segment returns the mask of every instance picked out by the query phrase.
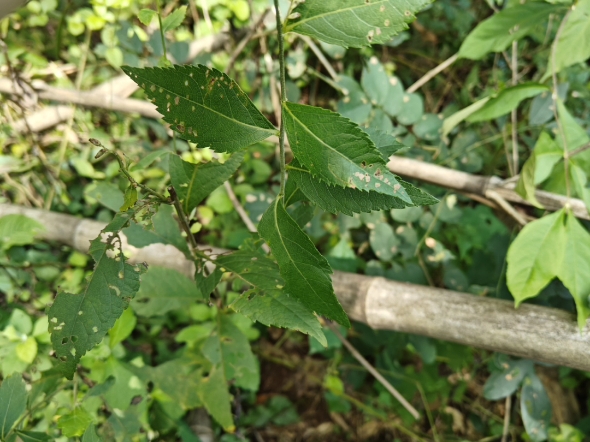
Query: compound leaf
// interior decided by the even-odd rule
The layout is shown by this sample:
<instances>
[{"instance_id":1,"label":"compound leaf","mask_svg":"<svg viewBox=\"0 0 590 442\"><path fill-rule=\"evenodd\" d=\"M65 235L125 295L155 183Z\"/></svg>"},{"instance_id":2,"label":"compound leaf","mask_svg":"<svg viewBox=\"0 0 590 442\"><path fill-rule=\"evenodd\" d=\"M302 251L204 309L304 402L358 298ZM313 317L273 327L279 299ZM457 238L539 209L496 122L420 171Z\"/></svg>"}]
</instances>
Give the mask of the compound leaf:
<instances>
[{"instance_id":1,"label":"compound leaf","mask_svg":"<svg viewBox=\"0 0 590 442\"><path fill-rule=\"evenodd\" d=\"M277 264L262 254L256 252L238 251L228 255L220 256L216 261L218 265L233 273L254 287L254 290L247 292L233 302L230 307L253 320L269 326L283 327L300 331L314 337L325 346L327 342L317 317L301 303L282 289L285 283L279 272Z\"/></svg>"},{"instance_id":2,"label":"compound leaf","mask_svg":"<svg viewBox=\"0 0 590 442\"><path fill-rule=\"evenodd\" d=\"M431 205L439 201L425 192L405 182L398 178L399 183L404 187L411 199L411 204L397 198L372 191L366 192L356 189L331 186L313 177L311 173L294 160L289 170L289 178L295 181L298 187L309 200L324 210L331 213L343 213L350 216L354 213L368 212L392 209L400 209L415 205Z\"/></svg>"},{"instance_id":3,"label":"compound leaf","mask_svg":"<svg viewBox=\"0 0 590 442\"><path fill-rule=\"evenodd\" d=\"M89 253L96 263L94 270L84 291L79 294L59 292L48 312L52 344L58 360L57 367L66 378L72 379L77 363L84 354L100 342L128 305L139 289L139 283L141 268L127 264L125 256L118 250L114 259L106 254L115 248L111 243L112 239L105 243L100 236L91 242ZM112 222L103 229L102 234L117 232L127 224L133 214L131 210L116 215Z\"/></svg>"},{"instance_id":4,"label":"compound leaf","mask_svg":"<svg viewBox=\"0 0 590 442\"><path fill-rule=\"evenodd\" d=\"M367 134L354 123L338 114L325 109L286 102L284 106L284 119L291 148L294 155L314 176L329 184L347 188L356 188L366 191L373 191L392 196L411 204L411 199L396 177L387 169L385 161Z\"/></svg>"},{"instance_id":5,"label":"compound leaf","mask_svg":"<svg viewBox=\"0 0 590 442\"><path fill-rule=\"evenodd\" d=\"M479 24L464 40L459 51L459 57L474 59L480 59L490 52L500 52L504 50L513 42L529 34L535 26L548 18L550 14L565 9L560 5L553 5L543 2L529 2L505 9Z\"/></svg>"},{"instance_id":6,"label":"compound leaf","mask_svg":"<svg viewBox=\"0 0 590 442\"><path fill-rule=\"evenodd\" d=\"M288 23L285 30L311 36L328 43L346 47L361 47L373 44L383 44L388 42L400 32L408 28L408 24L415 19L415 13L430 4L431 0L406 0L402 2L391 0L308 0L300 3L294 10L294 19Z\"/></svg>"},{"instance_id":7,"label":"compound leaf","mask_svg":"<svg viewBox=\"0 0 590 442\"><path fill-rule=\"evenodd\" d=\"M326 259L319 253L310 239L290 216L285 209L281 198L277 198L266 211L259 222L258 229L260 234L270 247L279 266L280 272L286 283L285 288L286 292L297 298L308 308L345 326L350 328L350 323L346 314L335 296L330 276L332 271Z\"/></svg>"},{"instance_id":8,"label":"compound leaf","mask_svg":"<svg viewBox=\"0 0 590 442\"><path fill-rule=\"evenodd\" d=\"M15 373L10 376L5 378L0 386L0 439L4 440L4 438L10 431L15 423L25 411L27 402L27 393L25 384L20 373Z\"/></svg>"},{"instance_id":9,"label":"compound leaf","mask_svg":"<svg viewBox=\"0 0 590 442\"><path fill-rule=\"evenodd\" d=\"M219 152L235 152L277 133L273 125L267 120L235 82L226 75L215 69L200 65L177 65L170 68L134 68L127 66L122 67L123 71L144 90L146 94L156 105L163 118L182 137L203 147L209 147Z\"/></svg>"},{"instance_id":10,"label":"compound leaf","mask_svg":"<svg viewBox=\"0 0 590 442\"><path fill-rule=\"evenodd\" d=\"M236 171L243 161L244 156L241 152L233 155L223 164L217 161L195 164L184 161L177 155L172 155L170 158L169 169L171 181L180 200L185 213L189 213L213 191L231 177Z\"/></svg>"}]
</instances>

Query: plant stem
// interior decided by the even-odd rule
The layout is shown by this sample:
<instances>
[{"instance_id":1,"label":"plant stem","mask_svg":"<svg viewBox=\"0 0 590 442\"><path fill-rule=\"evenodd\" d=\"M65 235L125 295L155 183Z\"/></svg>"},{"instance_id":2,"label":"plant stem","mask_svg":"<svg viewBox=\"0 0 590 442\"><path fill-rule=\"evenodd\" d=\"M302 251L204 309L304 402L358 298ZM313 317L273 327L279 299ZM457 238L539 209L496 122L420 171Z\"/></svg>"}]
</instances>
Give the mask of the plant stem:
<instances>
[{"instance_id":1,"label":"plant stem","mask_svg":"<svg viewBox=\"0 0 590 442\"><path fill-rule=\"evenodd\" d=\"M190 245L190 250L194 261L196 261L197 257L204 258L209 260L199 249L195 237L191 231L190 226L177 195L177 194L173 186L169 186L168 190L170 194L170 198L175 208L182 228L186 234Z\"/></svg>"},{"instance_id":2,"label":"plant stem","mask_svg":"<svg viewBox=\"0 0 590 442\"><path fill-rule=\"evenodd\" d=\"M131 176L118 152L112 151L107 149L103 147L106 151L115 156L119 164L120 170L125 176L132 185L141 189L145 192L157 198L161 203L169 204L170 202L168 198L146 186L138 182Z\"/></svg>"},{"instance_id":3,"label":"plant stem","mask_svg":"<svg viewBox=\"0 0 590 442\"><path fill-rule=\"evenodd\" d=\"M157 0L156 3L157 9L157 13L159 25L159 29L161 38L163 51L163 55L166 60L168 60L167 56L166 43L164 33L162 26L162 22L160 6L160 0Z\"/></svg>"},{"instance_id":4,"label":"plant stem","mask_svg":"<svg viewBox=\"0 0 590 442\"><path fill-rule=\"evenodd\" d=\"M280 192L279 197L283 198L285 193L286 172L285 157L285 130L283 109L282 106L287 101L286 94L285 64L284 47L282 25L279 8L279 0L274 0L276 16L276 23L279 46L280 81L281 97L281 108L280 115L281 115L279 139L280 159Z\"/></svg>"}]
</instances>

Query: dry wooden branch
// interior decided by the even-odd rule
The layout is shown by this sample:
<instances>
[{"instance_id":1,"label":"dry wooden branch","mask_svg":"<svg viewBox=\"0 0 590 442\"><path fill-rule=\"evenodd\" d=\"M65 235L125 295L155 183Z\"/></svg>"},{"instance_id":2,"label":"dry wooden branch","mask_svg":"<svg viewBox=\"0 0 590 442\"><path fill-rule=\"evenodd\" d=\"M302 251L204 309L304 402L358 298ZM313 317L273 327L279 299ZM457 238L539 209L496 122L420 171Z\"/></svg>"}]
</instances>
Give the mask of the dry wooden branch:
<instances>
[{"instance_id":1,"label":"dry wooden branch","mask_svg":"<svg viewBox=\"0 0 590 442\"><path fill-rule=\"evenodd\" d=\"M544 362L590 371L590 334L588 327L580 333L574 315L561 310L528 304L524 304L515 310L512 302L441 289L398 282L382 278L335 271L333 279L335 291L344 308L352 319L363 322L376 329L394 330L422 335ZM0 204L0 216L18 213L35 219L46 227L42 239L61 242L81 251L88 251L89 241L97 236L105 224L95 221L76 218L72 216L7 204ZM173 268L190 277L194 274L193 264L185 259L181 252L168 245L154 244L141 249L128 246L132 262L147 262L152 265ZM224 253L219 249L213 249L213 253Z\"/></svg>"}]
</instances>

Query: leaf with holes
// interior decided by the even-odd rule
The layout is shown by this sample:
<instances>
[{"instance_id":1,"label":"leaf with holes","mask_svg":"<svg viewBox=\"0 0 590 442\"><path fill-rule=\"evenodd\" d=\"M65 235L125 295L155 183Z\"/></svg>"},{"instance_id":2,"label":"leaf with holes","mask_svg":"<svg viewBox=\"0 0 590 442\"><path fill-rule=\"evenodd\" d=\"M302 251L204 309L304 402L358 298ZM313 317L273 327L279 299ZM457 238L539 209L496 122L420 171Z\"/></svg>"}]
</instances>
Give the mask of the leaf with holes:
<instances>
[{"instance_id":1,"label":"leaf with holes","mask_svg":"<svg viewBox=\"0 0 590 442\"><path fill-rule=\"evenodd\" d=\"M261 236L269 245L274 256L278 263L281 275L285 281L285 291L300 300L304 306L345 326L350 328L350 323L346 314L335 296L330 275L332 271L327 261L317 250L314 244L285 210L281 198L277 198L266 211L259 222L258 229Z\"/></svg>"},{"instance_id":2,"label":"leaf with holes","mask_svg":"<svg viewBox=\"0 0 590 442\"><path fill-rule=\"evenodd\" d=\"M277 264L261 253L240 250L228 255L221 256L216 260L217 264L254 287L254 289L245 293L233 302L230 307L253 320L269 326L283 327L300 331L314 337L325 346L326 340L317 317L301 303L282 289L285 283L279 272Z\"/></svg>"},{"instance_id":3,"label":"leaf with holes","mask_svg":"<svg viewBox=\"0 0 590 442\"><path fill-rule=\"evenodd\" d=\"M178 65L171 68L134 68L127 66L122 67L123 71L144 90L146 94L156 105L164 120L186 140L197 143L199 147L210 147L217 152L235 152L278 133L273 125L267 120L235 82L226 75L215 69L210 69L205 66Z\"/></svg>"},{"instance_id":4,"label":"leaf with holes","mask_svg":"<svg viewBox=\"0 0 590 442\"><path fill-rule=\"evenodd\" d=\"M367 134L354 123L338 114L325 109L286 102L284 106L284 118L291 149L296 159L316 177L328 184L367 191L373 191L398 198L407 203L412 204L411 199L396 177L386 168L386 162Z\"/></svg>"},{"instance_id":5,"label":"leaf with holes","mask_svg":"<svg viewBox=\"0 0 590 442\"><path fill-rule=\"evenodd\" d=\"M77 363L84 354L100 342L128 305L139 289L139 281L142 268L128 265L125 257L118 249L113 257L109 257L106 253L114 250L118 239L111 239L106 242L101 241L102 234L116 233L127 224L133 214L132 210L116 215L112 222L103 229L100 236L91 242L89 253L96 263L94 270L84 291L79 294L59 292L53 304L48 311L51 340L58 360L57 367L66 378L72 379Z\"/></svg>"},{"instance_id":6,"label":"leaf with holes","mask_svg":"<svg viewBox=\"0 0 590 442\"><path fill-rule=\"evenodd\" d=\"M380 210L399 209L416 205L430 205L435 204L439 201L427 193L398 178L399 183L404 187L412 202L408 203L397 198L372 191L366 192L350 188L341 188L327 184L313 177L310 172L295 160L290 164L289 173L289 178L295 181L299 190L312 202L324 210L331 213L343 213L350 216L354 213L369 212Z\"/></svg>"},{"instance_id":7,"label":"leaf with holes","mask_svg":"<svg viewBox=\"0 0 590 442\"><path fill-rule=\"evenodd\" d=\"M178 195L185 213L189 213L214 190L230 178L236 171L243 161L244 156L241 152L233 155L223 164L217 161L195 164L184 161L177 155L172 155L170 158L169 169L171 181Z\"/></svg>"},{"instance_id":8,"label":"leaf with holes","mask_svg":"<svg viewBox=\"0 0 590 442\"><path fill-rule=\"evenodd\" d=\"M408 24L416 18L414 14L430 4L431 0L407 0L403 2L387 0L307 0L299 3L286 26L285 30L311 36L325 42L345 47L361 47L373 44L383 44L389 42L395 35L408 28Z\"/></svg>"}]
</instances>

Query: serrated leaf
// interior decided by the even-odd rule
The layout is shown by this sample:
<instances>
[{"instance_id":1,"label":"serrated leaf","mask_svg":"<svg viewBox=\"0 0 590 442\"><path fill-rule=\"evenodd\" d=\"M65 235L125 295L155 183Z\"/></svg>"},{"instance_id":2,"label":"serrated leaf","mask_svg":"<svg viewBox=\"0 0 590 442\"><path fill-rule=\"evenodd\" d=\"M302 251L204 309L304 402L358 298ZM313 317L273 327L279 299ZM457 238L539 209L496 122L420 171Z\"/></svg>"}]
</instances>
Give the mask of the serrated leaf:
<instances>
[{"instance_id":1,"label":"serrated leaf","mask_svg":"<svg viewBox=\"0 0 590 442\"><path fill-rule=\"evenodd\" d=\"M335 296L330 276L332 271L326 259L319 253L310 239L289 215L283 206L282 201L279 197L271 205L264 214L258 225L258 230L262 238L267 242L279 266L280 272L286 283L285 290L290 294L300 300L304 306L345 326L350 328L350 323L346 314Z\"/></svg>"},{"instance_id":2,"label":"serrated leaf","mask_svg":"<svg viewBox=\"0 0 590 442\"><path fill-rule=\"evenodd\" d=\"M430 0L411 0L401 3L391 0L307 0L298 4L294 11L295 18L287 23L285 31L298 33L311 36L325 42L345 47L360 47L386 43L399 33L408 28L408 24L415 19L414 14L430 4Z\"/></svg>"},{"instance_id":3,"label":"serrated leaf","mask_svg":"<svg viewBox=\"0 0 590 442\"><path fill-rule=\"evenodd\" d=\"M25 216L16 214L7 215L0 218L0 248L7 251L10 247L18 245L25 245L33 243L37 234L44 230L44 226L38 222Z\"/></svg>"},{"instance_id":4,"label":"serrated leaf","mask_svg":"<svg viewBox=\"0 0 590 442\"><path fill-rule=\"evenodd\" d=\"M22 431L18 430L14 432L18 435L18 436L22 442L40 442L51 441L52 437L44 433L32 431Z\"/></svg>"},{"instance_id":5,"label":"serrated leaf","mask_svg":"<svg viewBox=\"0 0 590 442\"><path fill-rule=\"evenodd\" d=\"M459 57L474 59L480 59L490 52L500 52L504 50L514 41L518 40L531 33L534 27L547 19L550 14L565 9L560 5L552 5L542 2L530 2L507 8L493 15L488 19L480 23L464 40L459 51Z\"/></svg>"},{"instance_id":6,"label":"serrated leaf","mask_svg":"<svg viewBox=\"0 0 590 442\"><path fill-rule=\"evenodd\" d=\"M92 421L92 417L83 407L76 407L71 413L62 415L57 422L57 425L61 430L64 436L71 437L81 437Z\"/></svg>"},{"instance_id":7,"label":"serrated leaf","mask_svg":"<svg viewBox=\"0 0 590 442\"><path fill-rule=\"evenodd\" d=\"M138 292L136 298L132 304L133 309L138 315L148 317L165 314L171 310L187 308L196 301L202 299L202 295L198 290L193 281L175 270L159 267L151 266L143 276L141 287Z\"/></svg>"},{"instance_id":8,"label":"serrated leaf","mask_svg":"<svg viewBox=\"0 0 590 442\"><path fill-rule=\"evenodd\" d=\"M20 373L15 373L5 378L0 386L0 438L4 439L9 432L20 417L26 411L27 395L26 386Z\"/></svg>"},{"instance_id":9,"label":"serrated leaf","mask_svg":"<svg viewBox=\"0 0 590 442\"><path fill-rule=\"evenodd\" d=\"M57 367L68 380L72 378L78 362L83 355L101 341L138 291L141 268L127 264L125 256L118 250L114 259L106 254L115 247L102 241L100 236L91 242L89 253L97 264L82 294L73 294L60 291L48 312L52 345L58 359ZM131 211L116 215L112 222L103 229L102 233L115 233L127 224L132 216Z\"/></svg>"},{"instance_id":10,"label":"serrated leaf","mask_svg":"<svg viewBox=\"0 0 590 442\"><path fill-rule=\"evenodd\" d=\"M554 69L556 73L567 67L584 61L590 57L590 0L579 0L575 5L564 26L556 43L556 50L552 52L548 65L547 73L544 75L544 79L549 77Z\"/></svg>"},{"instance_id":11,"label":"serrated leaf","mask_svg":"<svg viewBox=\"0 0 590 442\"><path fill-rule=\"evenodd\" d=\"M490 120L506 114L517 108L517 107L522 100L538 95L549 90L547 86L536 83L526 83L504 89L488 101L479 109L465 119L469 122L476 122Z\"/></svg>"},{"instance_id":12,"label":"serrated leaf","mask_svg":"<svg viewBox=\"0 0 590 442\"><path fill-rule=\"evenodd\" d=\"M247 338L233 323L227 315L219 315L217 319L216 327L204 343L202 349L203 355L215 366L222 367L227 381L234 381L235 385L255 392L258 388L260 380L260 375L256 359L252 352Z\"/></svg>"},{"instance_id":13,"label":"serrated leaf","mask_svg":"<svg viewBox=\"0 0 590 442\"><path fill-rule=\"evenodd\" d=\"M218 70L201 65L178 65L171 68L147 68L143 69L123 66L123 71L144 90L146 94L156 105L164 120L171 124L171 128L179 133L181 137L197 144L201 147L209 147L219 152L235 152L277 133L277 131L233 80Z\"/></svg>"},{"instance_id":14,"label":"serrated leaf","mask_svg":"<svg viewBox=\"0 0 590 442\"><path fill-rule=\"evenodd\" d=\"M294 160L289 170L289 178L296 182L297 186L309 200L324 210L331 213L342 213L351 216L355 213L368 212L392 209L400 209L415 205L429 205L436 204L438 200L421 190L398 178L398 180L411 198L412 203L407 203L397 198L375 192L366 192L355 189L331 186L314 178L311 173Z\"/></svg>"},{"instance_id":15,"label":"serrated leaf","mask_svg":"<svg viewBox=\"0 0 590 442\"><path fill-rule=\"evenodd\" d=\"M552 413L552 405L543 384L534 372L528 374L524 380L520 398L521 412L524 426L528 436L535 442L539 442L547 440L549 427Z\"/></svg>"},{"instance_id":16,"label":"serrated leaf","mask_svg":"<svg viewBox=\"0 0 590 442\"><path fill-rule=\"evenodd\" d=\"M228 391L228 384L222 367L218 366L213 366L208 377L203 378L199 386L199 396L205 407L211 416L223 427L225 431L232 433L235 431L235 427L231 410L231 398Z\"/></svg>"},{"instance_id":17,"label":"serrated leaf","mask_svg":"<svg viewBox=\"0 0 590 442\"><path fill-rule=\"evenodd\" d=\"M166 32L174 29L181 25L186 15L187 6L181 6L170 14L162 19L162 31Z\"/></svg>"},{"instance_id":18,"label":"serrated leaf","mask_svg":"<svg viewBox=\"0 0 590 442\"><path fill-rule=\"evenodd\" d=\"M122 206L121 206L119 210L123 212L127 211L128 210L134 206L138 199L138 193L136 187L130 184L127 188L124 195L124 202Z\"/></svg>"},{"instance_id":19,"label":"serrated leaf","mask_svg":"<svg viewBox=\"0 0 590 442\"><path fill-rule=\"evenodd\" d=\"M279 272L278 265L264 255L256 252L244 251L238 251L231 254L218 257L216 261L219 266L233 273L254 287L254 291L247 292L233 302L230 307L253 320L269 326L283 327L300 331L314 337L324 345L326 345L326 341L317 317L293 297L283 290L285 283Z\"/></svg>"},{"instance_id":20,"label":"serrated leaf","mask_svg":"<svg viewBox=\"0 0 590 442\"><path fill-rule=\"evenodd\" d=\"M233 155L224 163L222 164L217 161L195 164L186 162L176 155L170 156L169 169L171 181L177 193L182 205L184 211L188 214L214 190L230 178L236 171L243 161L244 154L240 152Z\"/></svg>"},{"instance_id":21,"label":"serrated leaf","mask_svg":"<svg viewBox=\"0 0 590 442\"><path fill-rule=\"evenodd\" d=\"M158 208L158 212L152 217L153 230L147 230L138 224L131 222L129 227L125 228L123 232L126 236L129 243L135 247L144 247L155 243L170 244L180 250L188 257L190 254L186 240L182 235L179 227L174 215L174 209L169 205L163 204Z\"/></svg>"},{"instance_id":22,"label":"serrated leaf","mask_svg":"<svg viewBox=\"0 0 590 442\"><path fill-rule=\"evenodd\" d=\"M408 147L401 143L392 135L371 127L363 127L362 130L368 134L376 147L380 152L385 161L388 161L390 156L394 154L399 150L406 147Z\"/></svg>"},{"instance_id":23,"label":"serrated leaf","mask_svg":"<svg viewBox=\"0 0 590 442\"><path fill-rule=\"evenodd\" d=\"M332 185L349 188L356 188L366 191L373 191L395 197L407 203L412 203L410 198L395 176L387 170L386 163L367 134L354 123L338 114L325 109L286 102L283 107L285 124L291 148L295 158L316 177Z\"/></svg>"},{"instance_id":24,"label":"serrated leaf","mask_svg":"<svg viewBox=\"0 0 590 442\"><path fill-rule=\"evenodd\" d=\"M195 273L195 280L197 287L201 294L204 299L208 299L217 286L222 276L222 272L217 268L215 268L212 273L206 276L200 271L197 270Z\"/></svg>"}]
</instances>

